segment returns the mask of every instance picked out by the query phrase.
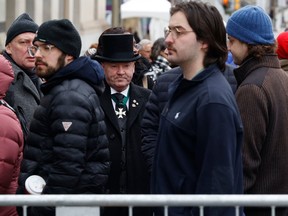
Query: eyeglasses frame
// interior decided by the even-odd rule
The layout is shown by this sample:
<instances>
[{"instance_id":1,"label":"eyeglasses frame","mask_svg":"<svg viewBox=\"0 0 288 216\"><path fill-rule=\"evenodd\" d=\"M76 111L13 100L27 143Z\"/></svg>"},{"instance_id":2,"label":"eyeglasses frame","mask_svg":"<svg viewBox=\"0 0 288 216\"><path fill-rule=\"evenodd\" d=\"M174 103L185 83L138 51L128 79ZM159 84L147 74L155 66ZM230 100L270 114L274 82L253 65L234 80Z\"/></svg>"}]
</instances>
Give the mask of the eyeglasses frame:
<instances>
[{"instance_id":1,"label":"eyeglasses frame","mask_svg":"<svg viewBox=\"0 0 288 216\"><path fill-rule=\"evenodd\" d=\"M173 39L179 38L182 34L183 35L187 33L194 32L193 30L187 30L182 27L183 26L179 26L169 27L169 26L165 28L164 31L164 37L167 38L169 36L170 32ZM182 28L184 30L179 30Z\"/></svg>"},{"instance_id":2,"label":"eyeglasses frame","mask_svg":"<svg viewBox=\"0 0 288 216\"><path fill-rule=\"evenodd\" d=\"M28 52L31 57L35 57L35 56L38 50L40 52L42 56L46 56L50 54L53 47L54 48L55 46L51 44L41 44L43 45L35 46L37 45L29 46L27 49ZM44 47L44 46L50 50L45 54L43 54L43 50L41 51L42 48L40 47ZM32 49L33 49L37 50L34 52L34 55Z\"/></svg>"}]
</instances>

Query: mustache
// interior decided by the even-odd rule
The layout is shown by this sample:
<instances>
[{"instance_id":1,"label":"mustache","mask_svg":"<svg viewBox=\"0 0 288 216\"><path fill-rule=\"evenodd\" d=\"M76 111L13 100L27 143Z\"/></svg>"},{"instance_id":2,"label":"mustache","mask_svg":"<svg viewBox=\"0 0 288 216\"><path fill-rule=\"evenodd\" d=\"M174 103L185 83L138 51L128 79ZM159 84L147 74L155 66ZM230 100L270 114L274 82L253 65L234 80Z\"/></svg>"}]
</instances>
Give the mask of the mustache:
<instances>
[{"instance_id":1,"label":"mustache","mask_svg":"<svg viewBox=\"0 0 288 216\"><path fill-rule=\"evenodd\" d=\"M41 60L37 59L36 59L35 63L36 65L39 64L43 64L47 66L47 64Z\"/></svg>"},{"instance_id":2,"label":"mustache","mask_svg":"<svg viewBox=\"0 0 288 216\"><path fill-rule=\"evenodd\" d=\"M173 46L167 46L167 47L165 51L171 50L175 50Z\"/></svg>"}]
</instances>

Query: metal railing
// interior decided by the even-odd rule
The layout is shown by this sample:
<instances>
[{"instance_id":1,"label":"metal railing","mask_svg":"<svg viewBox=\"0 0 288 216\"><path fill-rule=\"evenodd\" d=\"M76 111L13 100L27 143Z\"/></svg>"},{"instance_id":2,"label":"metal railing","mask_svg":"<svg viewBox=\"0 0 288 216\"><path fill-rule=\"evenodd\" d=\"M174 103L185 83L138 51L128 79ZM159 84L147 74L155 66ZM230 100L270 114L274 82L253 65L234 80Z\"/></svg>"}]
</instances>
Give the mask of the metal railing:
<instances>
[{"instance_id":1,"label":"metal railing","mask_svg":"<svg viewBox=\"0 0 288 216\"><path fill-rule=\"evenodd\" d=\"M200 209L200 215L204 216L204 207L235 207L235 215L239 216L239 207L271 207L271 216L275 216L275 207L288 207L288 195L0 195L0 206L23 206L24 210L24 216L27 214L26 211L27 206L56 206L56 213L58 207L94 207L92 208L120 206L121 207L129 207L129 216L132 216L132 212L133 206L142 207L156 207L163 206L165 215L168 216L168 207L194 206L192 207L198 206Z\"/></svg>"}]
</instances>

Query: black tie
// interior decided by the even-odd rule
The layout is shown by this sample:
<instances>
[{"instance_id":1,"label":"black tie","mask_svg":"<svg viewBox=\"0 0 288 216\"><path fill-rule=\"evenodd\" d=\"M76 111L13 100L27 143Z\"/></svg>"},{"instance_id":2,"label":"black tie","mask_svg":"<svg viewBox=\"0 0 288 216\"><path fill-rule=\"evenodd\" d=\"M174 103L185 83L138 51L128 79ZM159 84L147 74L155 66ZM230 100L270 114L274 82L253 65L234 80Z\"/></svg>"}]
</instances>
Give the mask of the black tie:
<instances>
[{"instance_id":1,"label":"black tie","mask_svg":"<svg viewBox=\"0 0 288 216\"><path fill-rule=\"evenodd\" d=\"M115 99L116 106L115 107L115 112L119 120L120 119L125 119L127 114L127 108L123 101L125 97L123 94L119 93L117 93L113 94L113 95Z\"/></svg>"}]
</instances>

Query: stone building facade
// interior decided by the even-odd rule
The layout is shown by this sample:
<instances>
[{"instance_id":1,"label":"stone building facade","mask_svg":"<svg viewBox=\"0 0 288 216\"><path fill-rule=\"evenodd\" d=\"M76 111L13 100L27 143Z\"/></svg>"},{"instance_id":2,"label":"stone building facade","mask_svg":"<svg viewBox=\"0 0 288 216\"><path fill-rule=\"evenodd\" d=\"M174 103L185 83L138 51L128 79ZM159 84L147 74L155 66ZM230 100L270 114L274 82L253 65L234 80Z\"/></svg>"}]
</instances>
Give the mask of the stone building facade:
<instances>
[{"instance_id":1,"label":"stone building facade","mask_svg":"<svg viewBox=\"0 0 288 216\"><path fill-rule=\"evenodd\" d=\"M84 52L92 43L97 42L99 36L109 25L106 21L106 0L0 0L0 48L3 49L6 38L6 32L9 27L15 18L24 12L26 12L33 18L36 23L40 25L42 22L53 19L59 19L66 18L72 21L80 33L82 38L82 52Z\"/></svg>"}]
</instances>

